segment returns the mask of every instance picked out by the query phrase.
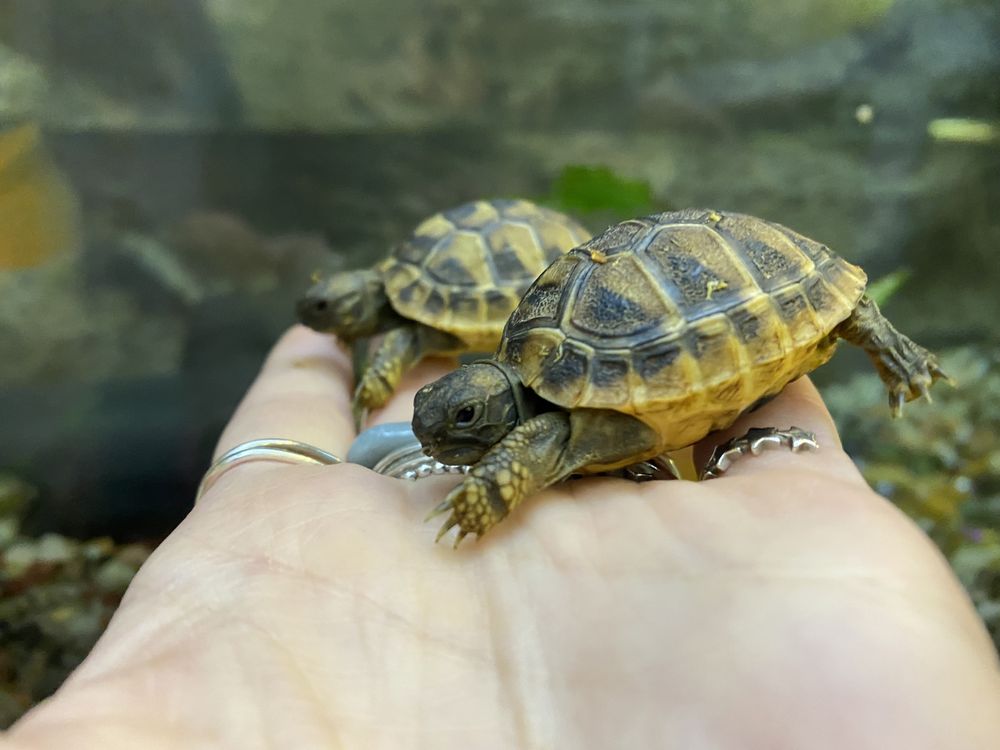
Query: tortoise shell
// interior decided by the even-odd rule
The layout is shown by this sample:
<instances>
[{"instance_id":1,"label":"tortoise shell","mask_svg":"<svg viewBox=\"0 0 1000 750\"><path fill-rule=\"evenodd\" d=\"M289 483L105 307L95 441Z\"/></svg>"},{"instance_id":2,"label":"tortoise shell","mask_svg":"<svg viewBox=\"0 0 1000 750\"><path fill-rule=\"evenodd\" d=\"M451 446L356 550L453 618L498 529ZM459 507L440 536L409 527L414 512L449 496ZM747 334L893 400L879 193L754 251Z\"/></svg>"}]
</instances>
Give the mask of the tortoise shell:
<instances>
[{"instance_id":1,"label":"tortoise shell","mask_svg":"<svg viewBox=\"0 0 1000 750\"><path fill-rule=\"evenodd\" d=\"M417 227L411 237L399 245L378 268L391 304L400 315L456 336L472 349L493 350L506 321L528 287L542 271L561 255L590 238L590 232L567 216L523 200L490 200L470 202L430 217Z\"/></svg>"},{"instance_id":2,"label":"tortoise shell","mask_svg":"<svg viewBox=\"0 0 1000 750\"><path fill-rule=\"evenodd\" d=\"M835 347L834 327L849 316L865 290L866 274L822 245L780 225L749 216L708 210L683 210L622 222L555 261L531 286L505 328L497 357L513 367L525 385L545 399L565 408L611 409L636 415L668 438L667 450L691 444L713 430L726 427L751 406L828 360Z\"/></svg>"}]
</instances>

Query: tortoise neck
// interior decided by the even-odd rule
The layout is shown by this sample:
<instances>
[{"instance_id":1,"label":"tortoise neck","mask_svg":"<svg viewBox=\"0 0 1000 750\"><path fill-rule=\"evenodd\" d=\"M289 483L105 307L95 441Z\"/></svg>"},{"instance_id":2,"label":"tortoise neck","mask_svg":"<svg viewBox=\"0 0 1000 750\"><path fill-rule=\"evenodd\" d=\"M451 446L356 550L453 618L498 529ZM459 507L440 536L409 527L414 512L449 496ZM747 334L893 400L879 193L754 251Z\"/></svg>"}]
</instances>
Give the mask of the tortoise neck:
<instances>
[{"instance_id":1,"label":"tortoise neck","mask_svg":"<svg viewBox=\"0 0 1000 750\"><path fill-rule=\"evenodd\" d=\"M381 334L398 327L402 324L403 320L391 305L387 295L382 277L375 270L369 269L355 271L358 280L363 289L365 312L365 329L362 335L369 336Z\"/></svg>"},{"instance_id":2,"label":"tortoise neck","mask_svg":"<svg viewBox=\"0 0 1000 750\"><path fill-rule=\"evenodd\" d=\"M480 364L490 365L500 372L509 385L512 403L515 411L517 424L522 424L536 415L537 411L529 399L527 390L514 370L506 364L493 359L479 360Z\"/></svg>"}]
</instances>

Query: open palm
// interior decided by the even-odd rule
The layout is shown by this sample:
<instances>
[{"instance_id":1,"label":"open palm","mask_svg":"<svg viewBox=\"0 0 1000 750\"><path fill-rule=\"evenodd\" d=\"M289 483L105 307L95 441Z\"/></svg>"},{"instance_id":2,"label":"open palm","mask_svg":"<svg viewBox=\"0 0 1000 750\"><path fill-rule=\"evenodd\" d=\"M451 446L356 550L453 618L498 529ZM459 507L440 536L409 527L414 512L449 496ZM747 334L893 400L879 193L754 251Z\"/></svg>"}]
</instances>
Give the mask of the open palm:
<instances>
[{"instance_id":1,"label":"open palm","mask_svg":"<svg viewBox=\"0 0 1000 750\"><path fill-rule=\"evenodd\" d=\"M6 739L17 747L548 748L995 748L1000 734L1000 675L989 638L943 560L917 528L867 486L842 450L828 414L810 383L802 381L735 427L796 425L817 432L822 449L810 455L776 451L738 462L727 476L707 482L657 482L639 485L607 478L571 482L533 498L476 544L433 544L437 527L421 520L456 480L453 476L403 483L351 465L314 468L265 463L243 465L227 473L142 568L104 638L58 694L18 723ZM287 436L344 455L352 439L348 361L328 338L296 328L280 343L221 440L220 451L254 438ZM441 363L419 369L379 418L407 419L414 388L441 372Z\"/></svg>"}]
</instances>

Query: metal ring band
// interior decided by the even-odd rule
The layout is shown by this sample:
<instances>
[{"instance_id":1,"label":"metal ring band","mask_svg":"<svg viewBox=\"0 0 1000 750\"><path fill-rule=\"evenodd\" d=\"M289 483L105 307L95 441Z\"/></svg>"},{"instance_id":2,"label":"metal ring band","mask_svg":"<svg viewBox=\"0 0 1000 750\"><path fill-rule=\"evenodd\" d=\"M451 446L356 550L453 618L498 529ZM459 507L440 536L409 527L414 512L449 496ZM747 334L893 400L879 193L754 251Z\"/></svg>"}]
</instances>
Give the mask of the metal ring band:
<instances>
[{"instance_id":1,"label":"metal ring band","mask_svg":"<svg viewBox=\"0 0 1000 750\"><path fill-rule=\"evenodd\" d=\"M334 465L343 461L333 454L311 445L294 440L277 438L266 438L241 443L225 453L212 464L202 479L196 495L196 502L228 470L241 464L259 460L268 460L291 464Z\"/></svg>"}]
</instances>

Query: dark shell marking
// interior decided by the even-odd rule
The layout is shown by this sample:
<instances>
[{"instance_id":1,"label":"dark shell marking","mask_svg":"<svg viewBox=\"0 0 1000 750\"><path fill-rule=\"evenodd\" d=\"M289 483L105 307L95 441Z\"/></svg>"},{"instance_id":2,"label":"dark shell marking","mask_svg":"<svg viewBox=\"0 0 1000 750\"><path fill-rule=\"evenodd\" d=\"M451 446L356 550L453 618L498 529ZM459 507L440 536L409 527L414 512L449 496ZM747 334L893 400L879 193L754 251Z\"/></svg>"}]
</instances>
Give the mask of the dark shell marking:
<instances>
[{"instance_id":1,"label":"dark shell marking","mask_svg":"<svg viewBox=\"0 0 1000 750\"><path fill-rule=\"evenodd\" d=\"M761 384L826 358L827 336L851 311L864 291L865 274L821 245L775 224L744 215L691 210L657 215L617 224L555 262L536 280L507 324L499 356L515 365L524 381L546 398L565 407L615 408L638 412L676 402L702 403L707 398L737 403Z\"/></svg>"},{"instance_id":2,"label":"dark shell marking","mask_svg":"<svg viewBox=\"0 0 1000 750\"><path fill-rule=\"evenodd\" d=\"M494 200L467 203L433 216L418 226L410 238L396 247L390 257L379 267L391 302L401 315L476 343L493 348L506 320L530 284L543 269L568 250L587 240L590 233L565 215L520 200Z\"/></svg>"}]
</instances>

